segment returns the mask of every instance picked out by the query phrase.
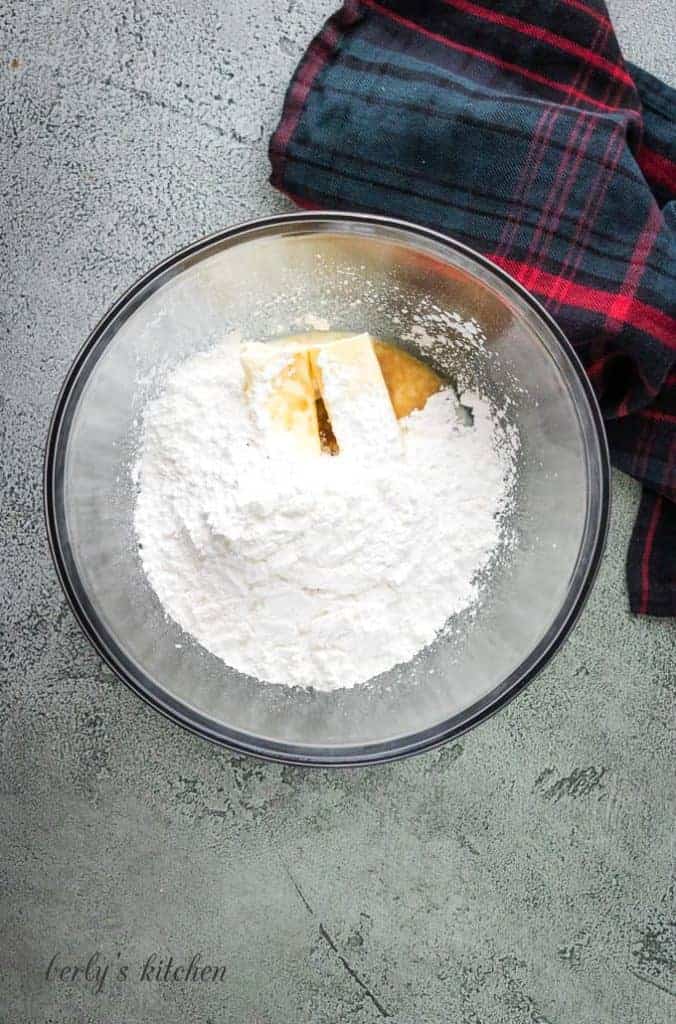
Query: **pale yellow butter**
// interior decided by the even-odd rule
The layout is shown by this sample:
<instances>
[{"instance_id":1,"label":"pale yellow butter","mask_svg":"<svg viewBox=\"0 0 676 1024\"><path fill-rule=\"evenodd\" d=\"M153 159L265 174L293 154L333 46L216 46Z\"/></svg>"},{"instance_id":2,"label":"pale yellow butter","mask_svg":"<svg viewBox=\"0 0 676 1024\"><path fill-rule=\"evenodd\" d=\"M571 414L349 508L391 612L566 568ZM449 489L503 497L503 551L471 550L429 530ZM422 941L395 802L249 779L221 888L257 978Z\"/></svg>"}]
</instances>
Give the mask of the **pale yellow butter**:
<instances>
[{"instance_id":1,"label":"pale yellow butter","mask_svg":"<svg viewBox=\"0 0 676 1024\"><path fill-rule=\"evenodd\" d=\"M400 449L401 439L397 420L370 334L363 333L346 337L321 339L314 338L265 343L250 343L242 346L242 361L249 400L259 420L263 420L267 430L281 432L306 452L319 454L322 448L317 415L317 400L322 398L339 453L374 453L394 445Z\"/></svg>"},{"instance_id":2,"label":"pale yellow butter","mask_svg":"<svg viewBox=\"0 0 676 1024\"><path fill-rule=\"evenodd\" d=\"M314 381L312 376L308 350L293 350L262 343L249 343L242 346L241 359L245 375L245 385L252 409L266 433L279 433L300 449L310 454L321 454L321 446L318 427Z\"/></svg>"},{"instance_id":3,"label":"pale yellow butter","mask_svg":"<svg viewBox=\"0 0 676 1024\"><path fill-rule=\"evenodd\" d=\"M370 453L394 446L400 449L401 441L399 427L386 384L369 334L363 333L334 341L311 351L310 358L314 377L318 385L340 453Z\"/></svg>"}]
</instances>

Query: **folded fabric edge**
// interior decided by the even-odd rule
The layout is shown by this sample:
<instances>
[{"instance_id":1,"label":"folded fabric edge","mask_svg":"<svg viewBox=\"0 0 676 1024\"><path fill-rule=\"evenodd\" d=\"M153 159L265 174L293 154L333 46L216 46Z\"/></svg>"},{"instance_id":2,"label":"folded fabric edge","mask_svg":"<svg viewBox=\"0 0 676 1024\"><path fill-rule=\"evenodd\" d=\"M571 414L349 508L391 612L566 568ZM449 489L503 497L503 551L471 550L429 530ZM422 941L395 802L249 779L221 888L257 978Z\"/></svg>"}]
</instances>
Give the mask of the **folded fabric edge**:
<instances>
[{"instance_id":1,"label":"folded fabric edge","mask_svg":"<svg viewBox=\"0 0 676 1024\"><path fill-rule=\"evenodd\" d=\"M661 495L644 487L627 554L626 575L632 613L657 617L676 617L676 580L667 578L657 579L652 562L657 549L676 550L676 508ZM662 544L658 543L660 533L664 533ZM661 568L668 574L670 567L666 565Z\"/></svg>"}]
</instances>

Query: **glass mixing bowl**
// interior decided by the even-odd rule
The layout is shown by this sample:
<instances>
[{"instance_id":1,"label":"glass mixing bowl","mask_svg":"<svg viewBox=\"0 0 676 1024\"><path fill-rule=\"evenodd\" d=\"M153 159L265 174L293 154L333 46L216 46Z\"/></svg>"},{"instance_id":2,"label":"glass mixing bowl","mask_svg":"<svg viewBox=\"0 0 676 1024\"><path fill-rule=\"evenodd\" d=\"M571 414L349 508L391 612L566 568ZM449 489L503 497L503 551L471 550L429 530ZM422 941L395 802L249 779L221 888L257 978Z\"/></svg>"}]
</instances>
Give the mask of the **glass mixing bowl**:
<instances>
[{"instance_id":1,"label":"glass mixing bowl","mask_svg":"<svg viewBox=\"0 0 676 1024\"><path fill-rule=\"evenodd\" d=\"M378 216L337 213L276 216L224 231L187 247L143 276L104 316L77 357L60 392L49 433L45 467L46 516L53 557L68 600L91 643L121 679L158 710L195 733L241 751L278 760L307 764L352 765L388 760L433 747L485 719L515 695L553 655L577 617L599 564L608 518L609 465L603 425L591 387L568 341L538 303L505 273L463 245L430 230ZM217 342L230 329L258 339L295 333L325 319L332 330L362 332L400 343L460 381L473 380L518 432L521 444L511 520L513 544L488 575L478 612L457 617L443 635L414 659L361 686L329 693L262 683L231 669L196 643L165 615L141 568L133 529L134 471L145 403L161 389L164 376L178 361Z\"/></svg>"}]
</instances>

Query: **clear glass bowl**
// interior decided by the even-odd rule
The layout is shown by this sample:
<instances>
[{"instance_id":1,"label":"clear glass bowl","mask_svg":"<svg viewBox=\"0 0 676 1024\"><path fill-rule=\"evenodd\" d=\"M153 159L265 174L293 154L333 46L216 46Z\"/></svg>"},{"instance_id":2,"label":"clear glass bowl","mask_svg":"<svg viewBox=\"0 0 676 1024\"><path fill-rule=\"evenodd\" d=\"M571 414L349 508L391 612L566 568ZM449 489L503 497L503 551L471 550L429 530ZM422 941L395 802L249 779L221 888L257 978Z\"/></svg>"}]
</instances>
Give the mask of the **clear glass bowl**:
<instances>
[{"instance_id":1,"label":"clear glass bowl","mask_svg":"<svg viewBox=\"0 0 676 1024\"><path fill-rule=\"evenodd\" d=\"M338 213L282 215L228 230L189 246L144 275L105 315L74 362L58 399L48 438L45 468L45 503L50 545L63 588L87 637L120 678L157 709L197 734L253 755L302 764L351 765L388 760L427 749L477 724L512 698L550 658L572 626L592 582L601 556L608 518L609 464L601 416L586 376L566 338L537 302L507 275L471 250L433 231L383 217ZM165 372L192 353L207 348L233 327L260 339L302 331L308 317L328 320L332 330L363 331L401 343L458 376L476 380L496 407L506 407L521 439L511 552L490 575L478 613L459 617L449 632L414 659L359 687L328 693L264 684L231 669L191 640L163 612L141 569L133 529L134 467L145 402L160 390ZM479 324L486 343L457 325L471 317Z\"/></svg>"}]
</instances>

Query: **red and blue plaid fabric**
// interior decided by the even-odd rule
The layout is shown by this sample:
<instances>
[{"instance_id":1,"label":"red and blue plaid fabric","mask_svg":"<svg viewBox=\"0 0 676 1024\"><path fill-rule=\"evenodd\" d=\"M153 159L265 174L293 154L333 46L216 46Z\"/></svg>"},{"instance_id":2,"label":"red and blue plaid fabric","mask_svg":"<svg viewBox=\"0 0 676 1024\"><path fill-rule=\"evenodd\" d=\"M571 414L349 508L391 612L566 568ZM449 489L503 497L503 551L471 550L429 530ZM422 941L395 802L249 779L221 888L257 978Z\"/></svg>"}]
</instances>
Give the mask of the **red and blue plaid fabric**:
<instances>
[{"instance_id":1,"label":"red and blue plaid fabric","mask_svg":"<svg viewBox=\"0 0 676 1024\"><path fill-rule=\"evenodd\" d=\"M675 92L645 72L624 62L603 0L348 0L311 43L288 89L281 121L270 142L273 184L303 206L373 211L412 220L448 233L488 256L538 297L563 327L586 367L604 412L614 464L641 480L645 489L627 560L630 603L635 612L672 616L676 611L674 564L676 548L676 177Z\"/></svg>"}]
</instances>

